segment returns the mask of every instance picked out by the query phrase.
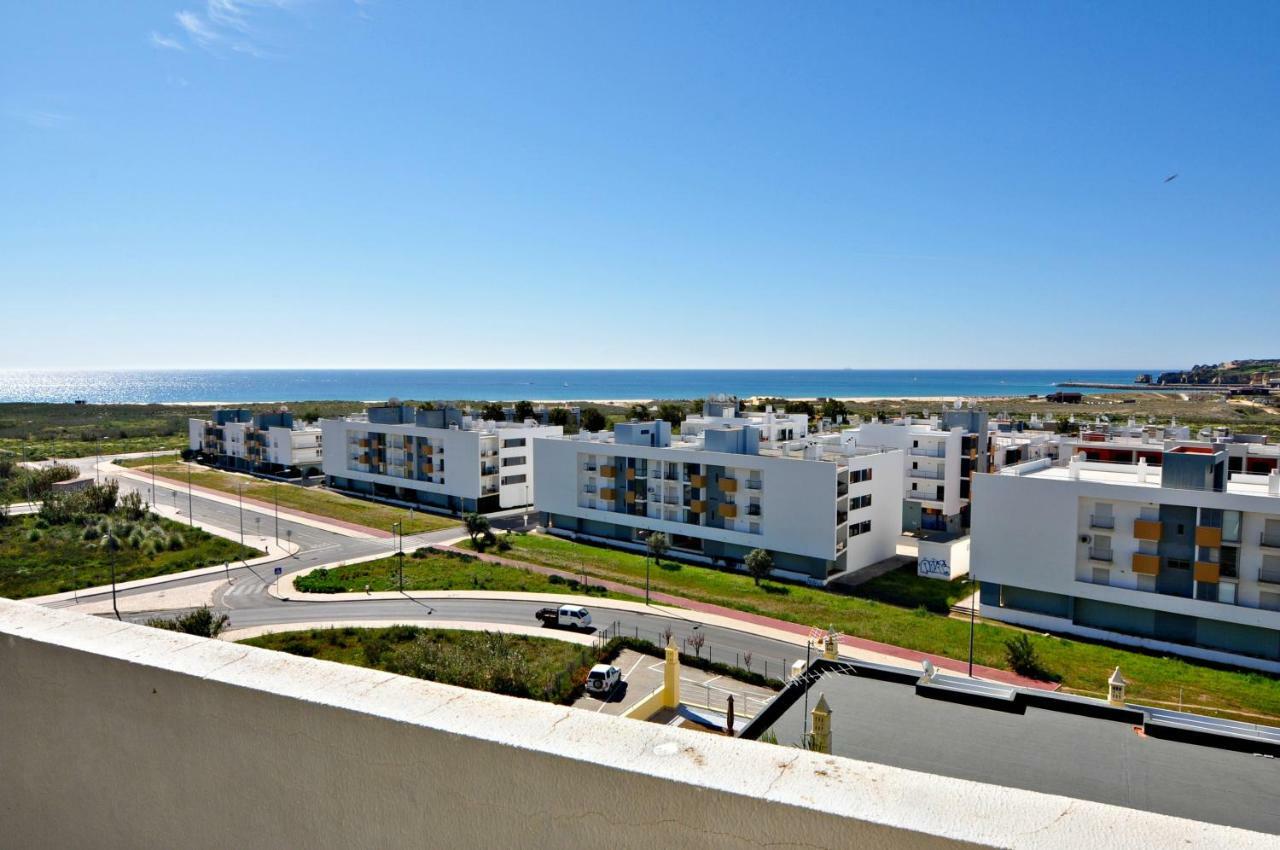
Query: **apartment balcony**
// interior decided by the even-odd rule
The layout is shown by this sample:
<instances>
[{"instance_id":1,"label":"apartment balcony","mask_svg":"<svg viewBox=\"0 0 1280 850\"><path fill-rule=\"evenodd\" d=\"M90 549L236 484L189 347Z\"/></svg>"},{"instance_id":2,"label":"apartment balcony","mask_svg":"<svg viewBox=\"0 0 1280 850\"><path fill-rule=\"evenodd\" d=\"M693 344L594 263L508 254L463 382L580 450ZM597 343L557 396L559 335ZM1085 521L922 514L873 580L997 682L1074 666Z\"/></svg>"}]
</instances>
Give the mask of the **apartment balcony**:
<instances>
[{"instance_id":1,"label":"apartment balcony","mask_svg":"<svg viewBox=\"0 0 1280 850\"><path fill-rule=\"evenodd\" d=\"M745 483L746 489L756 491L760 491L762 488L762 481L758 479L748 479Z\"/></svg>"},{"instance_id":2,"label":"apartment balcony","mask_svg":"<svg viewBox=\"0 0 1280 850\"><path fill-rule=\"evenodd\" d=\"M597 493L598 489L595 484L586 484L582 489L582 493L593 494Z\"/></svg>"},{"instance_id":3,"label":"apartment balcony","mask_svg":"<svg viewBox=\"0 0 1280 850\"><path fill-rule=\"evenodd\" d=\"M635 467L628 467L625 472L625 479L629 481L634 481L637 476Z\"/></svg>"},{"instance_id":4,"label":"apartment balcony","mask_svg":"<svg viewBox=\"0 0 1280 850\"><path fill-rule=\"evenodd\" d=\"M1276 549L1280 549L1280 534L1263 532L1260 536L1259 542L1259 546L1263 548Z\"/></svg>"},{"instance_id":5,"label":"apartment balcony","mask_svg":"<svg viewBox=\"0 0 1280 850\"><path fill-rule=\"evenodd\" d=\"M904 498L917 501L932 502L943 502L942 494L937 493L936 491L918 490L909 490L904 493Z\"/></svg>"},{"instance_id":6,"label":"apartment balcony","mask_svg":"<svg viewBox=\"0 0 1280 850\"><path fill-rule=\"evenodd\" d=\"M593 473L597 472L598 467L594 464L590 463L583 463L582 466L583 471Z\"/></svg>"},{"instance_id":7,"label":"apartment balcony","mask_svg":"<svg viewBox=\"0 0 1280 850\"><path fill-rule=\"evenodd\" d=\"M423 463L421 466L421 472L424 474L433 474L435 470L434 469L434 465L431 463Z\"/></svg>"},{"instance_id":8,"label":"apartment balcony","mask_svg":"<svg viewBox=\"0 0 1280 850\"><path fill-rule=\"evenodd\" d=\"M1112 563L1114 559L1114 552L1110 549L1101 549L1090 547L1089 552L1089 560L1099 562Z\"/></svg>"},{"instance_id":9,"label":"apartment balcony","mask_svg":"<svg viewBox=\"0 0 1280 850\"><path fill-rule=\"evenodd\" d=\"M1090 515L1090 528L1106 530L1113 530L1115 527L1115 520L1114 516L1110 516Z\"/></svg>"},{"instance_id":10,"label":"apartment balcony","mask_svg":"<svg viewBox=\"0 0 1280 850\"><path fill-rule=\"evenodd\" d=\"M704 514L707 509L707 502L704 500L692 500L689 506L690 511L695 514Z\"/></svg>"},{"instance_id":11,"label":"apartment balcony","mask_svg":"<svg viewBox=\"0 0 1280 850\"><path fill-rule=\"evenodd\" d=\"M719 487L722 492L727 493L738 493L738 480L731 478L721 478L719 481Z\"/></svg>"},{"instance_id":12,"label":"apartment balcony","mask_svg":"<svg viewBox=\"0 0 1280 850\"><path fill-rule=\"evenodd\" d=\"M1138 539L1152 541L1159 541L1162 533L1162 523L1157 520L1134 519L1133 536Z\"/></svg>"},{"instance_id":13,"label":"apartment balcony","mask_svg":"<svg viewBox=\"0 0 1280 850\"><path fill-rule=\"evenodd\" d=\"M434 455L434 446L430 445L424 445L420 447L420 453L427 455Z\"/></svg>"},{"instance_id":14,"label":"apartment balcony","mask_svg":"<svg viewBox=\"0 0 1280 850\"><path fill-rule=\"evenodd\" d=\"M944 480L945 474L942 470L919 469L912 469L907 471L907 477L928 480Z\"/></svg>"},{"instance_id":15,"label":"apartment balcony","mask_svg":"<svg viewBox=\"0 0 1280 850\"><path fill-rule=\"evenodd\" d=\"M611 465L602 465L599 470L599 474L603 477L610 478L616 477L617 470L615 466Z\"/></svg>"},{"instance_id":16,"label":"apartment balcony","mask_svg":"<svg viewBox=\"0 0 1280 850\"><path fill-rule=\"evenodd\" d=\"M357 444L359 448L366 449L370 447L370 440L366 438L357 440Z\"/></svg>"},{"instance_id":17,"label":"apartment balcony","mask_svg":"<svg viewBox=\"0 0 1280 850\"><path fill-rule=\"evenodd\" d=\"M762 508L757 505L752 505L747 507L747 516L758 517L762 515Z\"/></svg>"},{"instance_id":18,"label":"apartment balcony","mask_svg":"<svg viewBox=\"0 0 1280 850\"><path fill-rule=\"evenodd\" d=\"M707 485L707 476L704 474L694 474L689 476L689 482L692 487L699 488L705 488Z\"/></svg>"},{"instance_id":19,"label":"apartment balcony","mask_svg":"<svg viewBox=\"0 0 1280 850\"><path fill-rule=\"evenodd\" d=\"M1202 561L1196 561L1194 565L1194 579L1196 582L1209 583L1218 583L1220 578L1220 568L1219 564Z\"/></svg>"},{"instance_id":20,"label":"apartment balcony","mask_svg":"<svg viewBox=\"0 0 1280 850\"><path fill-rule=\"evenodd\" d=\"M499 471L497 467L493 466L481 466L481 476L484 477L493 476L497 475Z\"/></svg>"},{"instance_id":21,"label":"apartment balcony","mask_svg":"<svg viewBox=\"0 0 1280 850\"><path fill-rule=\"evenodd\" d=\"M624 497L625 503L630 504L634 504L637 500L637 494L634 490L629 490L625 492Z\"/></svg>"},{"instance_id":22,"label":"apartment balcony","mask_svg":"<svg viewBox=\"0 0 1280 850\"><path fill-rule=\"evenodd\" d=\"M1201 547L1216 548L1220 547L1222 543L1222 529L1218 527L1197 526L1195 532L1195 541L1196 545Z\"/></svg>"},{"instance_id":23,"label":"apartment balcony","mask_svg":"<svg viewBox=\"0 0 1280 850\"><path fill-rule=\"evenodd\" d=\"M1131 567L1134 573L1146 575L1158 575L1160 568L1160 560L1158 555L1155 555L1135 552L1132 556Z\"/></svg>"},{"instance_id":24,"label":"apartment balcony","mask_svg":"<svg viewBox=\"0 0 1280 850\"><path fill-rule=\"evenodd\" d=\"M601 499L608 501L614 501L616 498L616 488L604 487L599 490Z\"/></svg>"},{"instance_id":25,"label":"apartment balcony","mask_svg":"<svg viewBox=\"0 0 1280 850\"><path fill-rule=\"evenodd\" d=\"M720 517L725 518L736 518L738 515L738 507L734 504L723 504L723 503L718 506L717 512Z\"/></svg>"},{"instance_id":26,"label":"apartment balcony","mask_svg":"<svg viewBox=\"0 0 1280 850\"><path fill-rule=\"evenodd\" d=\"M909 456L937 458L946 458L945 448L939 447L935 448L925 447L916 447L908 450Z\"/></svg>"}]
</instances>

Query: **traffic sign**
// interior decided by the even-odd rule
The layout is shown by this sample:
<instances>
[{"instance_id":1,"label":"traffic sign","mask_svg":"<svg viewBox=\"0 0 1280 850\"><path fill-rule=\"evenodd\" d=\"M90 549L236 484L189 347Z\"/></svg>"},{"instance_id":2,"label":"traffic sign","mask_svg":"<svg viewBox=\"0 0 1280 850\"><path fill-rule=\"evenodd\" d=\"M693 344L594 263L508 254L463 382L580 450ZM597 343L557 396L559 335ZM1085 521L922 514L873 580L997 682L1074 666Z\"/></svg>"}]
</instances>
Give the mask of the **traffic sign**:
<instances>
[{"instance_id":1,"label":"traffic sign","mask_svg":"<svg viewBox=\"0 0 1280 850\"><path fill-rule=\"evenodd\" d=\"M282 575L283 569L279 565L274 568L274 575L278 576Z\"/></svg>"}]
</instances>

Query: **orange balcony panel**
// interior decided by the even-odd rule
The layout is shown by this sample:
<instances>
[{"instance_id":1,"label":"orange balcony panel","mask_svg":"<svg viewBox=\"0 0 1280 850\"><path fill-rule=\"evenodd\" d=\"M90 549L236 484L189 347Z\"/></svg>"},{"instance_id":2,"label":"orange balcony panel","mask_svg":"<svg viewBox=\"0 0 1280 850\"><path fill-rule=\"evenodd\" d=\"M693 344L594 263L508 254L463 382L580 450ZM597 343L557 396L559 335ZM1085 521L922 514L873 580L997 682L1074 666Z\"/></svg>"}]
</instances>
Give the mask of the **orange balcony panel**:
<instances>
[{"instance_id":1,"label":"orange balcony panel","mask_svg":"<svg viewBox=\"0 0 1280 850\"><path fill-rule=\"evenodd\" d=\"M1222 528L1214 527L1197 526L1195 534L1196 545L1202 547L1209 547L1216 548L1221 546L1222 540Z\"/></svg>"},{"instance_id":2,"label":"orange balcony panel","mask_svg":"<svg viewBox=\"0 0 1280 850\"><path fill-rule=\"evenodd\" d=\"M1132 557L1132 568L1133 572L1146 575L1156 575L1159 573L1160 563L1159 556L1155 555L1140 553L1134 553Z\"/></svg>"},{"instance_id":3,"label":"orange balcony panel","mask_svg":"<svg viewBox=\"0 0 1280 850\"><path fill-rule=\"evenodd\" d=\"M609 478L616 477L616 466L604 465L600 467L600 475Z\"/></svg>"},{"instance_id":4,"label":"orange balcony panel","mask_svg":"<svg viewBox=\"0 0 1280 850\"><path fill-rule=\"evenodd\" d=\"M738 509L736 504L720 504L718 507L718 514L724 518L736 518L738 514Z\"/></svg>"},{"instance_id":5,"label":"orange balcony panel","mask_svg":"<svg viewBox=\"0 0 1280 850\"><path fill-rule=\"evenodd\" d=\"M627 491L625 494L625 502L629 504L633 504L636 500L636 493L633 491Z\"/></svg>"},{"instance_id":6,"label":"orange balcony panel","mask_svg":"<svg viewBox=\"0 0 1280 850\"><path fill-rule=\"evenodd\" d=\"M721 478L719 481L719 486L722 491L726 493L734 493L738 492L738 483L736 479L728 478Z\"/></svg>"},{"instance_id":7,"label":"orange balcony panel","mask_svg":"<svg viewBox=\"0 0 1280 850\"><path fill-rule=\"evenodd\" d=\"M626 469L626 480L630 481L635 479L636 473L635 468L631 467Z\"/></svg>"},{"instance_id":8,"label":"orange balcony panel","mask_svg":"<svg viewBox=\"0 0 1280 850\"><path fill-rule=\"evenodd\" d=\"M1220 575L1220 568L1219 564L1200 561L1194 563L1194 578L1196 582L1211 583L1218 583Z\"/></svg>"},{"instance_id":9,"label":"orange balcony panel","mask_svg":"<svg viewBox=\"0 0 1280 850\"><path fill-rule=\"evenodd\" d=\"M1159 541L1162 531L1162 525L1161 521L1151 520L1135 519L1133 533L1135 538L1152 541Z\"/></svg>"},{"instance_id":10,"label":"orange balcony panel","mask_svg":"<svg viewBox=\"0 0 1280 850\"><path fill-rule=\"evenodd\" d=\"M704 474L695 474L690 476L690 484L696 488L705 488L707 485L707 476Z\"/></svg>"},{"instance_id":11,"label":"orange balcony panel","mask_svg":"<svg viewBox=\"0 0 1280 850\"><path fill-rule=\"evenodd\" d=\"M609 488L601 488L600 492L600 496L603 500L612 501L616 498L616 490L613 488Z\"/></svg>"},{"instance_id":12,"label":"orange balcony panel","mask_svg":"<svg viewBox=\"0 0 1280 850\"><path fill-rule=\"evenodd\" d=\"M701 514L706 512L707 504L705 500L693 500L690 504L690 510L696 514Z\"/></svg>"}]
</instances>

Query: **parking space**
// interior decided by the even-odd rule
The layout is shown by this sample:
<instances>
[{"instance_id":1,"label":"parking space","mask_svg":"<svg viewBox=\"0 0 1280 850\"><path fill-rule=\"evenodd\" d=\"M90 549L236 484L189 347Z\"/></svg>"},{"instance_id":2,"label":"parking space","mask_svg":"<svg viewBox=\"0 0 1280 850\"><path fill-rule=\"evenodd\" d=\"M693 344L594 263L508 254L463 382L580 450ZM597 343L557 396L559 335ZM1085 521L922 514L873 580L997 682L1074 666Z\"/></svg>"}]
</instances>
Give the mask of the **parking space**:
<instances>
[{"instance_id":1,"label":"parking space","mask_svg":"<svg viewBox=\"0 0 1280 850\"><path fill-rule=\"evenodd\" d=\"M621 670L622 680L612 693L603 697L586 693L572 704L575 708L620 716L663 684L663 659L625 648L613 663ZM681 694L682 702L722 711L727 705L727 697L732 693L739 716L746 714L753 715L774 695L774 691L682 665L681 672Z\"/></svg>"}]
</instances>

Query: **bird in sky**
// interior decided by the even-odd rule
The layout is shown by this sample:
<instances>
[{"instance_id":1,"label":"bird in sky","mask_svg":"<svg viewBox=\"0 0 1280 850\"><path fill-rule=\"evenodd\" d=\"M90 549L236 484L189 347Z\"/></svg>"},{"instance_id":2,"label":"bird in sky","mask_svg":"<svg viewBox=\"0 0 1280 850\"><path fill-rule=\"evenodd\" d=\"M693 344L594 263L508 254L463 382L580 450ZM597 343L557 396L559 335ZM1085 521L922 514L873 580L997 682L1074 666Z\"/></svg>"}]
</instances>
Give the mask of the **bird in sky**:
<instances>
[{"instance_id":1,"label":"bird in sky","mask_svg":"<svg viewBox=\"0 0 1280 850\"><path fill-rule=\"evenodd\" d=\"M1173 173L1164 179L1163 183L1168 183L1172 181L1178 177L1178 173Z\"/></svg>"}]
</instances>

